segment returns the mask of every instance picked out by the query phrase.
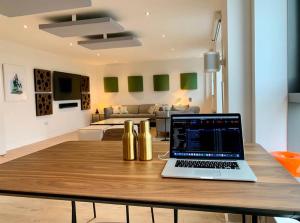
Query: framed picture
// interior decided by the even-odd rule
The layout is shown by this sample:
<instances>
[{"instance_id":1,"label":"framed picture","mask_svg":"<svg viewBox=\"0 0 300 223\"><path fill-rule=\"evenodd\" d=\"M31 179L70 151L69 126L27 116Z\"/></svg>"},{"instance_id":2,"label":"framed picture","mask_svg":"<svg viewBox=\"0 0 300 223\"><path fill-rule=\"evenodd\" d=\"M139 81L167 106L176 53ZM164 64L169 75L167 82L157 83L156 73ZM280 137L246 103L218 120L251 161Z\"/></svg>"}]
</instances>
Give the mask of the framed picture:
<instances>
[{"instance_id":1,"label":"framed picture","mask_svg":"<svg viewBox=\"0 0 300 223\"><path fill-rule=\"evenodd\" d=\"M25 67L23 66L7 64L3 64L3 68L2 66L4 78L4 82L5 100L8 101L22 101L27 99L26 90L26 82Z\"/></svg>"}]
</instances>

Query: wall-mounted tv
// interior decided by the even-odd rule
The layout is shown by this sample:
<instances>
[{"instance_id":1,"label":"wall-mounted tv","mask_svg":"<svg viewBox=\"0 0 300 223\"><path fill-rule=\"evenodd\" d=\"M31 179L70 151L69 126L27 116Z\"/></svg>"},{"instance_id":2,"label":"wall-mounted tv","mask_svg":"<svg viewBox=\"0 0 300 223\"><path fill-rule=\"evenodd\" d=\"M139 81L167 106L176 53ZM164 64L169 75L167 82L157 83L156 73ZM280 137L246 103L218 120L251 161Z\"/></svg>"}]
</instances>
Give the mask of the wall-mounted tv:
<instances>
[{"instance_id":1,"label":"wall-mounted tv","mask_svg":"<svg viewBox=\"0 0 300 223\"><path fill-rule=\"evenodd\" d=\"M76 100L81 99L81 89L80 91L81 85L81 76L79 75L61 72L55 71L53 73L53 89L54 99L55 101L66 100Z\"/></svg>"}]
</instances>

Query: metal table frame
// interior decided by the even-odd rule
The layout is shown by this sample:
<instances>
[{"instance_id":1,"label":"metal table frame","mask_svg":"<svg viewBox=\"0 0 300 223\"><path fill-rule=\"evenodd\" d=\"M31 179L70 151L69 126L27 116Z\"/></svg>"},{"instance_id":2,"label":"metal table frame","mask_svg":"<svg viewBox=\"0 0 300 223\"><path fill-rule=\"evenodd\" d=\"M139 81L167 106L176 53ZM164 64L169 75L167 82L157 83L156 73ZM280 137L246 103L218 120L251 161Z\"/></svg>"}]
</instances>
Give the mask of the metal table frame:
<instances>
[{"instance_id":1,"label":"metal table frame","mask_svg":"<svg viewBox=\"0 0 300 223\"><path fill-rule=\"evenodd\" d=\"M170 116L158 116L154 118L159 119L160 119L164 120L165 128L165 138L160 141L169 141L169 139L167 137L167 120L170 119Z\"/></svg>"},{"instance_id":2,"label":"metal table frame","mask_svg":"<svg viewBox=\"0 0 300 223\"><path fill-rule=\"evenodd\" d=\"M286 217L293 218L298 216L298 213L295 213L288 211L287 212L274 210L274 211L251 208L235 207L208 205L188 205L163 202L152 202L126 199L120 199L100 198L80 196L57 195L53 194L25 192L20 192L0 191L0 194L6 196L10 196L27 197L34 198L49 199L71 201L72 211L72 223L77 223L76 212L76 207L75 202L77 201L81 202L114 204L130 206L139 206L146 207L159 208L174 209L174 223L178 223L178 210L183 210L204 211L211 212L226 213L248 215L252 215L252 223L258 223L258 216ZM129 220L129 215L127 215L127 219Z\"/></svg>"}]
</instances>

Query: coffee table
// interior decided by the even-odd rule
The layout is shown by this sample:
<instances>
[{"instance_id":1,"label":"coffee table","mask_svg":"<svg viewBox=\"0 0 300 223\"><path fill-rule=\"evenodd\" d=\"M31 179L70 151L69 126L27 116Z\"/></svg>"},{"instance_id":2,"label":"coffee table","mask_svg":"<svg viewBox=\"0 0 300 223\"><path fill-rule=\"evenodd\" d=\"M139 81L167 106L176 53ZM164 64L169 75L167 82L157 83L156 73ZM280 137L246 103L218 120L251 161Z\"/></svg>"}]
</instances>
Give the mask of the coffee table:
<instances>
[{"instance_id":1,"label":"coffee table","mask_svg":"<svg viewBox=\"0 0 300 223\"><path fill-rule=\"evenodd\" d=\"M134 125L139 125L141 121L145 121L150 119L148 118L110 118L108 119L107 119L96 122L91 123L91 125L124 125L124 122L128 120L134 121L133 122Z\"/></svg>"}]
</instances>

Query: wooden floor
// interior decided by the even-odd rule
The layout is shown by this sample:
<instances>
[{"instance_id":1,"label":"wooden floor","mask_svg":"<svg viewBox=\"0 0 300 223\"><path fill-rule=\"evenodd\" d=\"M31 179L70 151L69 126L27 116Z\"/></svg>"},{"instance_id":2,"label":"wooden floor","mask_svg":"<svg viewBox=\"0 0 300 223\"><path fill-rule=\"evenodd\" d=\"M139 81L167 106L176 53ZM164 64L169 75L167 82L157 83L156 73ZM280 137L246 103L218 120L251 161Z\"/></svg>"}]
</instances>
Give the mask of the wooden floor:
<instances>
[{"instance_id":1,"label":"wooden floor","mask_svg":"<svg viewBox=\"0 0 300 223\"><path fill-rule=\"evenodd\" d=\"M4 222L15 223L22 223L41 222L46 223L63 222L71 222L71 206L70 202L62 201L12 197L0 196L0 223ZM92 204L88 203L77 202L77 215L79 223L84 222L98 223L99 222L125 222L125 207L117 205L96 204L97 214L97 218L92 220ZM48 147L65 141L78 140L77 132L64 135L20 148L9 151L7 155L0 157L0 164L8 161L43 149ZM209 213L205 212L179 211L179 223L197 223L201 222L206 223L221 223L225 222L225 218L224 214ZM130 207L130 222L135 223L151 222L150 208L138 207ZM173 214L172 210L166 209L159 209L155 208L155 219L157 223L164 223L173 222Z\"/></svg>"}]
</instances>

